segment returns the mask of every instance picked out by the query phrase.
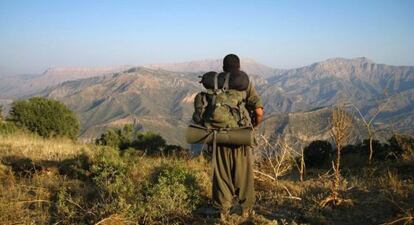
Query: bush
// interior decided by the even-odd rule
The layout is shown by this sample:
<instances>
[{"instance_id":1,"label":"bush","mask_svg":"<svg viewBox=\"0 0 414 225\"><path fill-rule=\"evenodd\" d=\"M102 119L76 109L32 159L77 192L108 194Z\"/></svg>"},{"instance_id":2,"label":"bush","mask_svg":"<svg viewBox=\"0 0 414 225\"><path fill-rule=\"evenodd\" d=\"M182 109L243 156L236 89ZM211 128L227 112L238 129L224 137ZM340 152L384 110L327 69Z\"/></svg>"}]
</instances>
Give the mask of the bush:
<instances>
[{"instance_id":1,"label":"bush","mask_svg":"<svg viewBox=\"0 0 414 225\"><path fill-rule=\"evenodd\" d=\"M4 106L0 105L0 124L3 120L3 107Z\"/></svg>"},{"instance_id":2,"label":"bush","mask_svg":"<svg viewBox=\"0 0 414 225\"><path fill-rule=\"evenodd\" d=\"M176 145L166 145L163 150L164 154L167 156L171 156L186 157L190 155L190 154L189 150L181 147L182 146Z\"/></svg>"},{"instance_id":3,"label":"bush","mask_svg":"<svg viewBox=\"0 0 414 225\"><path fill-rule=\"evenodd\" d=\"M307 146L304 150L304 155L305 165L308 167L320 167L324 165L330 160L332 153L332 147L330 143L326 141L316 140L318 141L314 141Z\"/></svg>"},{"instance_id":4,"label":"bush","mask_svg":"<svg viewBox=\"0 0 414 225\"><path fill-rule=\"evenodd\" d=\"M148 155L155 156L160 155L164 153L168 156L188 156L188 151L180 146L176 145L167 145L164 138L158 134L149 131L145 132L137 132L135 136L133 134L133 125L126 125L121 129L110 129L105 132L95 141L97 145L109 146L123 151L128 150L134 149L140 152L139 154L144 153Z\"/></svg>"},{"instance_id":5,"label":"bush","mask_svg":"<svg viewBox=\"0 0 414 225\"><path fill-rule=\"evenodd\" d=\"M130 179L126 179L126 171L127 167L120 156L118 151L112 148L108 147L103 147L99 149L97 154L90 169L91 175L94 182L97 187L112 196L115 195L119 195L124 189L127 185L126 182Z\"/></svg>"},{"instance_id":6,"label":"bush","mask_svg":"<svg viewBox=\"0 0 414 225\"><path fill-rule=\"evenodd\" d=\"M59 170L60 174L62 174L66 175L71 178L85 180L87 180L91 174L90 175L91 161L90 156L84 153L83 153L79 155L78 155L73 158L63 160L60 164L59 166Z\"/></svg>"},{"instance_id":7,"label":"bush","mask_svg":"<svg viewBox=\"0 0 414 225\"><path fill-rule=\"evenodd\" d=\"M17 127L12 123L2 122L0 122L0 134L12 134L16 132L17 131Z\"/></svg>"},{"instance_id":8,"label":"bush","mask_svg":"<svg viewBox=\"0 0 414 225\"><path fill-rule=\"evenodd\" d=\"M151 177L149 181L145 186L143 192L146 203L146 212L148 217L153 218L160 218L161 216L176 215L188 215L197 207L201 200L200 192L200 188L197 182L197 179L193 172L179 165L163 165L157 169Z\"/></svg>"},{"instance_id":9,"label":"bush","mask_svg":"<svg viewBox=\"0 0 414 225\"><path fill-rule=\"evenodd\" d=\"M138 133L136 138L137 139L133 141L132 146L133 147L140 150L144 150L149 155L158 155L162 152L166 145L166 141L158 134L157 134L150 132L145 132L143 133Z\"/></svg>"},{"instance_id":10,"label":"bush","mask_svg":"<svg viewBox=\"0 0 414 225\"><path fill-rule=\"evenodd\" d=\"M20 100L13 102L9 117L8 119L18 126L27 128L29 130L38 134L43 137L66 136L75 139L79 132L79 122L74 113L61 103L57 101L40 97L34 97L27 100Z\"/></svg>"},{"instance_id":11,"label":"bush","mask_svg":"<svg viewBox=\"0 0 414 225\"><path fill-rule=\"evenodd\" d=\"M109 146L122 150L126 149L130 147L133 139L133 126L131 125L126 125L121 129L110 129L103 133L100 138L96 139L96 144L100 145Z\"/></svg>"},{"instance_id":12,"label":"bush","mask_svg":"<svg viewBox=\"0 0 414 225\"><path fill-rule=\"evenodd\" d=\"M389 141L391 146L393 146L393 142L394 143L400 147L401 151L401 158L404 160L410 160L414 161L414 140L413 136L398 134L400 135L394 135L390 141Z\"/></svg>"}]
</instances>

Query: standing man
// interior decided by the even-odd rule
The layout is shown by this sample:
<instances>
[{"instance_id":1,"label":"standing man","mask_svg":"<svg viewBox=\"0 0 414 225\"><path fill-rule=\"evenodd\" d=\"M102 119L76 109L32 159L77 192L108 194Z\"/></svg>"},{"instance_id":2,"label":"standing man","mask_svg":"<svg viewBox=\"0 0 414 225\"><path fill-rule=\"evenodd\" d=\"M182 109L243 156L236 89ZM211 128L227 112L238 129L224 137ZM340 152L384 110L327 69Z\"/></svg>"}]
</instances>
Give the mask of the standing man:
<instances>
[{"instance_id":1,"label":"standing man","mask_svg":"<svg viewBox=\"0 0 414 225\"><path fill-rule=\"evenodd\" d=\"M212 161L213 169L213 191L212 195L213 203L220 211L220 217L223 218L229 211L232 205L233 198L236 197L242 209L242 216L247 217L249 216L255 201L254 179L253 170L252 146L247 146L218 145ZM248 110L253 111L252 125L257 128L262 120L264 112L262 103L252 83L250 81L246 94L245 105ZM236 74L240 69L240 59L235 54L228 54L223 61L223 70L232 74Z\"/></svg>"}]
</instances>

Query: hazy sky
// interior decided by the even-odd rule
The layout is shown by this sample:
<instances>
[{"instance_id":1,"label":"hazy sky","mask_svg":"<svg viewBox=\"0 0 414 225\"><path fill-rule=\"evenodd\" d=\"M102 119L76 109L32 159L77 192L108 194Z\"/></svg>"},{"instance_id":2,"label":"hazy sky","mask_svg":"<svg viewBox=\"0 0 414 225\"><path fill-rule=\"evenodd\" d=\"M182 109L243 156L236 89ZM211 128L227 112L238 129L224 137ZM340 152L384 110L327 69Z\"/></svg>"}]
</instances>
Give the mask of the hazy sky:
<instances>
[{"instance_id":1,"label":"hazy sky","mask_svg":"<svg viewBox=\"0 0 414 225\"><path fill-rule=\"evenodd\" d=\"M354 57L365 56L377 62L398 65L414 65L414 0L375 0L317 1L313 0L231 1L194 0L190 1L129 1L115 0L111 1L65 0L48 1L32 0L0 0L0 74L39 73L49 67L58 66L82 66L135 65L152 63L178 62L203 59L220 58L231 52L277 68L289 68L307 64L333 57Z\"/></svg>"}]
</instances>

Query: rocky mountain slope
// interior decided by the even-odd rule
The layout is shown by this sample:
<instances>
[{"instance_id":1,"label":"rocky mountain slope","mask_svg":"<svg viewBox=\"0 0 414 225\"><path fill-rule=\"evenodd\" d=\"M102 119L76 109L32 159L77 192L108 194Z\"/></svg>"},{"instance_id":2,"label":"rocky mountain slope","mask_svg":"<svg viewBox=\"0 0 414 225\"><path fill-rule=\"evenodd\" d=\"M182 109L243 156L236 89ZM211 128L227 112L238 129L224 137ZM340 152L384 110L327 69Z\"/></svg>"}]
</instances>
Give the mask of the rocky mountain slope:
<instances>
[{"instance_id":1,"label":"rocky mountain slope","mask_svg":"<svg viewBox=\"0 0 414 225\"><path fill-rule=\"evenodd\" d=\"M274 75L268 78L249 72L263 100L268 118L265 124L267 134L287 136L291 143L298 146L313 139L329 138L327 133L330 107L335 104L354 105L368 118L374 114L378 108L383 109L375 121L375 126L379 129L393 129L405 132L413 132L414 118L414 67L377 64L366 58L345 59L335 58L296 69L286 70L273 70L268 68L268 75L273 71ZM171 143L184 144L183 134L185 127L191 117L193 96L202 89L198 77L202 72L219 68L221 60L205 61L179 64L151 65L152 68L135 67L119 72L104 74L94 77L69 81L48 88L36 94L58 99L63 102L79 115L82 125L82 138L96 138L106 127L119 126L128 123L134 123L137 128L159 132ZM59 72L55 71L54 75L50 75L49 80L59 80ZM245 63L241 66L246 72L249 64ZM359 115L349 106L350 114ZM305 125L304 121L317 121ZM93 76L92 73L86 73L82 76ZM166 69L185 72L173 72Z\"/></svg>"},{"instance_id":2,"label":"rocky mountain slope","mask_svg":"<svg viewBox=\"0 0 414 225\"><path fill-rule=\"evenodd\" d=\"M348 105L352 104L359 108L368 119L373 116L378 108L381 108L383 112L378 117L378 123L386 121L391 126L390 122L398 127L405 126L404 130L408 129L407 125L412 126L414 123L413 111L414 103L414 67L410 66L392 66L381 64L376 64L370 60L365 58L347 59L339 58L335 58L303 67L286 71L278 75L268 79L268 84L261 87L261 95L270 112L290 112L307 111L319 107L324 107L336 104L341 104ZM406 121L402 124L399 122L402 115L407 115Z\"/></svg>"},{"instance_id":3,"label":"rocky mountain slope","mask_svg":"<svg viewBox=\"0 0 414 225\"><path fill-rule=\"evenodd\" d=\"M79 115L82 126L82 138L94 138L107 127L117 127L127 124L135 124L136 128L158 132L172 143L179 144L183 144L183 130L191 117L192 109L192 100L197 92L201 89L201 85L194 79L192 79L186 75L179 73L138 67L116 74L66 82L54 88L49 89L44 92L45 96L62 101Z\"/></svg>"}]
</instances>

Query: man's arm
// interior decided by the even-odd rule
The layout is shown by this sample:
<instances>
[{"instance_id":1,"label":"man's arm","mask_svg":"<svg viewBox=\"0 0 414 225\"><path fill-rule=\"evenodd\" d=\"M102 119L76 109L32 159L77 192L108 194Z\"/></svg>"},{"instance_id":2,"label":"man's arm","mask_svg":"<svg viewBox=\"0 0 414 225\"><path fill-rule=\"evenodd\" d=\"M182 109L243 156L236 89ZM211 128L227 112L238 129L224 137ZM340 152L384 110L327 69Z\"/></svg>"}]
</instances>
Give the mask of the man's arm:
<instances>
[{"instance_id":1,"label":"man's arm","mask_svg":"<svg viewBox=\"0 0 414 225\"><path fill-rule=\"evenodd\" d=\"M254 121L256 122L252 125L256 128L260 125L263 119L264 113L264 111L262 107L258 108L257 109L256 107L255 112L256 119Z\"/></svg>"},{"instance_id":2,"label":"man's arm","mask_svg":"<svg viewBox=\"0 0 414 225\"><path fill-rule=\"evenodd\" d=\"M247 91L247 96L246 107L251 110L254 111L254 117L256 118L252 118L253 124L253 125L255 128L259 126L263 119L264 115L263 105L261 100L255 89L254 85L250 81Z\"/></svg>"}]
</instances>

